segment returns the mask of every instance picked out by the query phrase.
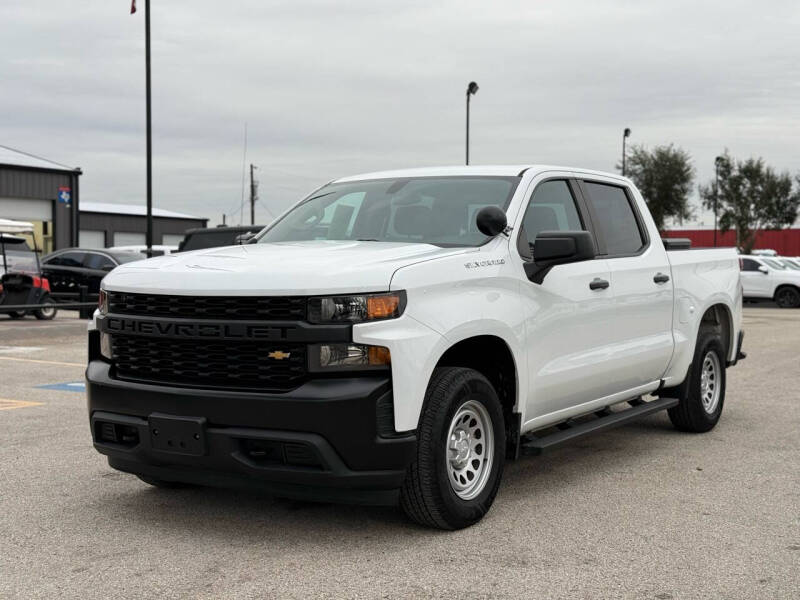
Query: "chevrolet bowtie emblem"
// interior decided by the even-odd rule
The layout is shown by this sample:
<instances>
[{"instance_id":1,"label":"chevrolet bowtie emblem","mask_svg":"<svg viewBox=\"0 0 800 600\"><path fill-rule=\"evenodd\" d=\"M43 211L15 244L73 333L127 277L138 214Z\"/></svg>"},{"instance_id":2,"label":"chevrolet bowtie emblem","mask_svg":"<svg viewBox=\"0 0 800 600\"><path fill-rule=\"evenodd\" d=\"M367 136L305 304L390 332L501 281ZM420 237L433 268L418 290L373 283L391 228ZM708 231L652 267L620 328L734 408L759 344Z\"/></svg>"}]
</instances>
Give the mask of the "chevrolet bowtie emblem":
<instances>
[{"instance_id":1,"label":"chevrolet bowtie emblem","mask_svg":"<svg viewBox=\"0 0 800 600\"><path fill-rule=\"evenodd\" d=\"M291 353L280 351L275 351L268 353L268 357L277 360L282 360L290 357Z\"/></svg>"}]
</instances>

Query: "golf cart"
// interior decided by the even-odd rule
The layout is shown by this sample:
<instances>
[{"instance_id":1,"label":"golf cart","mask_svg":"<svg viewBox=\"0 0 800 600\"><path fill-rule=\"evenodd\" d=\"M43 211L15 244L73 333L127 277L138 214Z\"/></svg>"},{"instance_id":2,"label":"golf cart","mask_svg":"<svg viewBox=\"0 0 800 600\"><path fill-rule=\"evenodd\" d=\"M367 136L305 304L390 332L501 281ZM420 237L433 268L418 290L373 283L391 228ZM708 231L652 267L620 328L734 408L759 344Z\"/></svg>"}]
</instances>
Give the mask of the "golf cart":
<instances>
[{"instance_id":1,"label":"golf cart","mask_svg":"<svg viewBox=\"0 0 800 600\"><path fill-rule=\"evenodd\" d=\"M49 281L42 276L34 233L34 226L30 223L0 219L0 252L2 256L2 274L0 278L0 314L8 314L12 319L24 318L28 311L17 308L4 308L25 305L41 305L31 311L38 320L50 320L56 316L57 310L55 303L50 294ZM17 234L31 234L34 241L34 250L30 249L25 239Z\"/></svg>"}]
</instances>

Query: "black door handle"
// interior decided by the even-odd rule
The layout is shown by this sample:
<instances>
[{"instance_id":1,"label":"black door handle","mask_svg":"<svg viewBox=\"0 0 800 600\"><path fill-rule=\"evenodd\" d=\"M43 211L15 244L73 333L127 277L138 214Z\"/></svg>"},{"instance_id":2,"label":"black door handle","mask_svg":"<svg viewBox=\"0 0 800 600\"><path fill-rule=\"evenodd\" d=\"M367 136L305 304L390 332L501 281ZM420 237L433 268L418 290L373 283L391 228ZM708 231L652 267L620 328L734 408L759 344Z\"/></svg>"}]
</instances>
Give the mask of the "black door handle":
<instances>
[{"instance_id":1,"label":"black door handle","mask_svg":"<svg viewBox=\"0 0 800 600\"><path fill-rule=\"evenodd\" d=\"M609 287L609 281L598 278L596 278L589 283L590 290L594 290L605 289Z\"/></svg>"},{"instance_id":2,"label":"black door handle","mask_svg":"<svg viewBox=\"0 0 800 600\"><path fill-rule=\"evenodd\" d=\"M658 284L669 282L670 278L668 275L659 272L654 276L653 281Z\"/></svg>"}]
</instances>

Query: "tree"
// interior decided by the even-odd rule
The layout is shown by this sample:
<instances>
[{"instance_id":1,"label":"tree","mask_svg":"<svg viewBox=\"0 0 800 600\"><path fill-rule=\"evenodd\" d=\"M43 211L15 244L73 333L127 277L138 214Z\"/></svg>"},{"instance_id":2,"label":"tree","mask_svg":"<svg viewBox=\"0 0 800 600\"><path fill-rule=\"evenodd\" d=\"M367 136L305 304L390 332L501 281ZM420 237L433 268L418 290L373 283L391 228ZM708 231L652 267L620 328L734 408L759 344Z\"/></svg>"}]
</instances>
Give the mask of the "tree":
<instances>
[{"instance_id":1,"label":"tree","mask_svg":"<svg viewBox=\"0 0 800 600\"><path fill-rule=\"evenodd\" d=\"M626 160L626 175L636 184L645 200L659 230L663 230L666 218L688 219L693 215L689 202L689 195L693 185L695 173L689 153L670 144L655 147L651 153L642 145L632 147L630 155Z\"/></svg>"},{"instance_id":2,"label":"tree","mask_svg":"<svg viewBox=\"0 0 800 600\"><path fill-rule=\"evenodd\" d=\"M793 191L792 177L786 172L778 174L771 168L765 165L762 158L751 158L743 162L734 160L727 151L719 159L719 191L715 181L700 188L700 194L706 208L713 210L718 191L717 207L720 229L724 232L734 229L737 233L737 245L748 255L754 246L758 232L764 230L773 230L791 226L797 218L800 205L800 189Z\"/></svg>"}]
</instances>

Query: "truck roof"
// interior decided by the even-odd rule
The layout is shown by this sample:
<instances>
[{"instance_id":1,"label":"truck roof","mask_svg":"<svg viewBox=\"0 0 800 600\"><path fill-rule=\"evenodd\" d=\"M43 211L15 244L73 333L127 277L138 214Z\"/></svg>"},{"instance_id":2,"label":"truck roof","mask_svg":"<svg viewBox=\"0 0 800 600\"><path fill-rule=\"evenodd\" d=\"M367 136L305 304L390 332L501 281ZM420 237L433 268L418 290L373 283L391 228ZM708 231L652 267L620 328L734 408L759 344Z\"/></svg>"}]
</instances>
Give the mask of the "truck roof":
<instances>
[{"instance_id":1,"label":"truck roof","mask_svg":"<svg viewBox=\"0 0 800 600\"><path fill-rule=\"evenodd\" d=\"M414 177L470 176L520 176L523 172L530 171L542 172L547 171L565 171L578 172L590 175L600 175L606 177L613 177L626 182L630 181L618 174L587 169L571 167L536 164L520 165L481 165L459 166L442 166L406 169L365 173L336 179L332 183L348 182L375 179L380 179Z\"/></svg>"}]
</instances>

